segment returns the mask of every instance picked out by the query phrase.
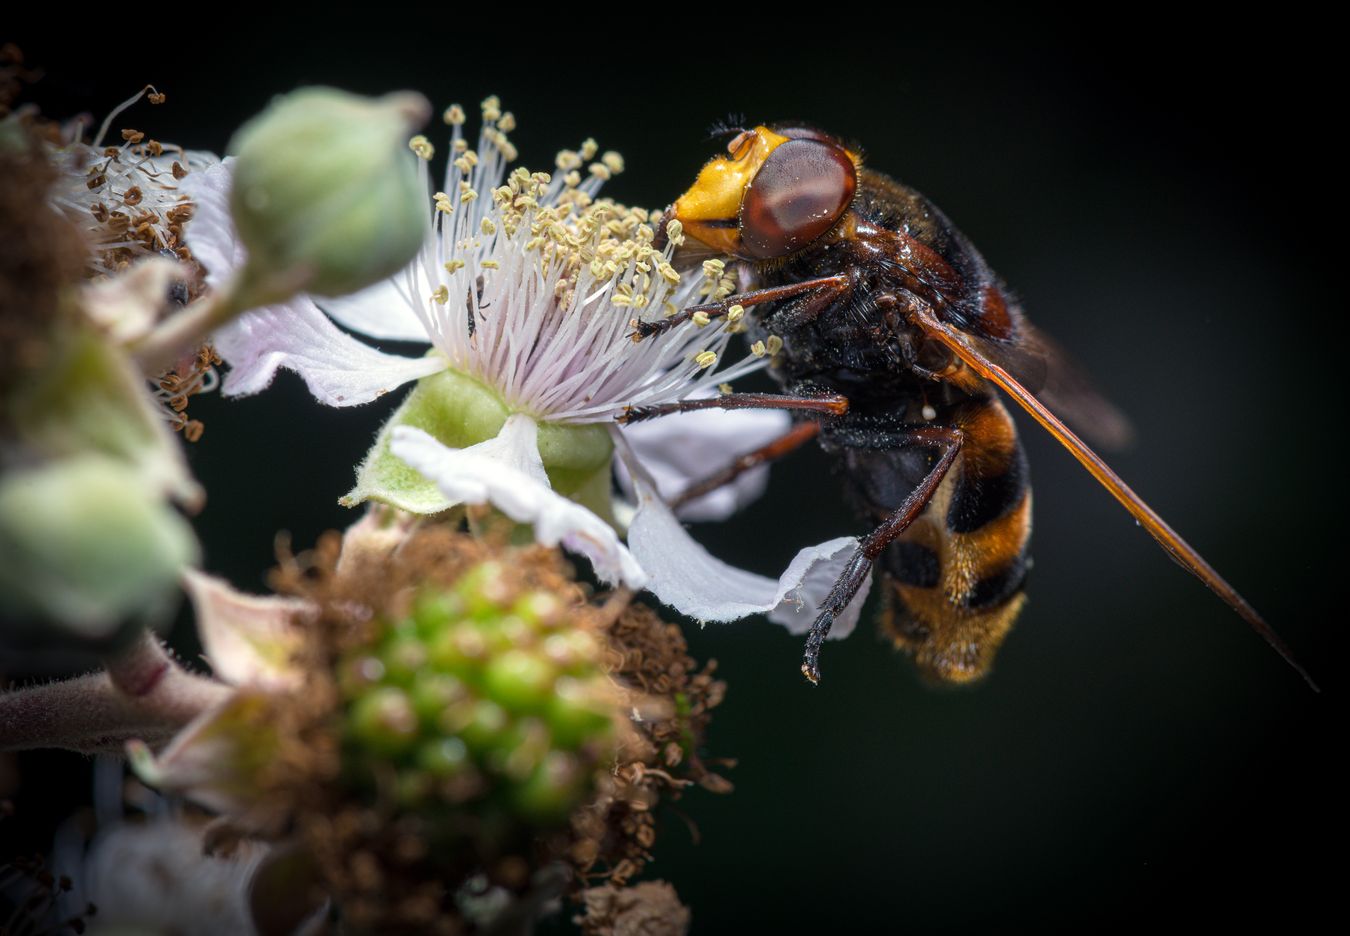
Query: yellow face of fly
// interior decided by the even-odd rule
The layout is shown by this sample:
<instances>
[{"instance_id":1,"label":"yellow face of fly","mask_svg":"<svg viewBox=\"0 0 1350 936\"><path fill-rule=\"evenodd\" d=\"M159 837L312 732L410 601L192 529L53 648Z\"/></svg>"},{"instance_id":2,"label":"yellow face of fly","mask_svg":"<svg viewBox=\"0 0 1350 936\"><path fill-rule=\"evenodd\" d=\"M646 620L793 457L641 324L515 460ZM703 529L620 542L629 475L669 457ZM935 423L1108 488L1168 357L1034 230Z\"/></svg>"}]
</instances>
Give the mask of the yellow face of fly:
<instances>
[{"instance_id":1,"label":"yellow face of fly","mask_svg":"<svg viewBox=\"0 0 1350 936\"><path fill-rule=\"evenodd\" d=\"M674 217L681 222L687 235L723 254L742 256L739 215L744 193L771 153L789 139L763 126L758 126L739 135L728 144L728 156L717 156L706 164L689 190L674 203Z\"/></svg>"}]
</instances>

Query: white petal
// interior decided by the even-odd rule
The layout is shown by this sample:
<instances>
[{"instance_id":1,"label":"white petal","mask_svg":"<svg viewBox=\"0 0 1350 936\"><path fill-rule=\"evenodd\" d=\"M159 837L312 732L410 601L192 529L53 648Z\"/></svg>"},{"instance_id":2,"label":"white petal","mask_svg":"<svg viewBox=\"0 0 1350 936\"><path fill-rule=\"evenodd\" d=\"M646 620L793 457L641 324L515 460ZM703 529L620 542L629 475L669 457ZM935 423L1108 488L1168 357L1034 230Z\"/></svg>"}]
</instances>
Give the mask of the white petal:
<instances>
[{"instance_id":1,"label":"white petal","mask_svg":"<svg viewBox=\"0 0 1350 936\"><path fill-rule=\"evenodd\" d=\"M796 581L781 603L767 614L770 620L783 625L792 633L803 634L809 630L819 609L856 550L860 542L854 537L841 537L800 551L782 577L781 582ZM854 598L835 619L829 635L830 639L843 639L854 630L871 586L872 577L870 571Z\"/></svg>"},{"instance_id":2,"label":"white petal","mask_svg":"<svg viewBox=\"0 0 1350 936\"><path fill-rule=\"evenodd\" d=\"M194 204L193 216L184 229L186 242L194 257L207 269L207 284L216 289L229 280L243 262L245 253L234 226L229 206L233 157L206 169L192 172L181 182L180 189L192 197Z\"/></svg>"},{"instance_id":3,"label":"white petal","mask_svg":"<svg viewBox=\"0 0 1350 936\"><path fill-rule=\"evenodd\" d=\"M496 460L527 475L534 482L551 490L537 442L537 423L531 418L522 414L513 414L506 421L496 437L477 444L465 450Z\"/></svg>"},{"instance_id":4,"label":"white petal","mask_svg":"<svg viewBox=\"0 0 1350 936\"><path fill-rule=\"evenodd\" d=\"M628 529L628 545L648 576L647 588L662 601L698 621L728 622L759 613L769 613L770 619L800 633L808 629L839 573L859 544L856 538L844 537L801 550L777 581L736 568L716 558L689 536L676 516L652 490L649 480L638 470L638 509ZM830 636L841 639L852 631L870 586L870 578L835 623ZM626 459L632 454L619 447Z\"/></svg>"},{"instance_id":5,"label":"white petal","mask_svg":"<svg viewBox=\"0 0 1350 936\"><path fill-rule=\"evenodd\" d=\"M194 570L184 572L184 585L191 599L205 656L217 676L232 685L252 684L275 689L296 688L303 680L303 674L295 663L295 655L300 650L304 619L313 613L313 606L303 600L274 596L253 596L236 591L225 581Z\"/></svg>"},{"instance_id":6,"label":"white petal","mask_svg":"<svg viewBox=\"0 0 1350 936\"><path fill-rule=\"evenodd\" d=\"M781 411L736 410L732 411L699 410L625 427L622 431L639 460L650 474L663 498L672 499L688 486L728 466L738 457L763 446L786 433L791 427L791 416ZM768 467L761 466L743 474L732 483L682 506L677 513L681 519L692 521L723 520L763 495L768 481ZM629 496L634 496L633 480L619 459L619 483Z\"/></svg>"},{"instance_id":7,"label":"white petal","mask_svg":"<svg viewBox=\"0 0 1350 936\"><path fill-rule=\"evenodd\" d=\"M61 869L75 880L82 898L98 907L93 929L99 932L196 933L202 936L230 936L255 932L249 905L250 882L269 847L255 840L243 840L229 857L211 856L205 850L203 828L164 818L157 818L141 824L123 823L101 833L81 867Z\"/></svg>"},{"instance_id":8,"label":"white petal","mask_svg":"<svg viewBox=\"0 0 1350 936\"><path fill-rule=\"evenodd\" d=\"M405 294L397 285L407 280L407 274L401 271L396 277L382 281L361 291L346 296L334 298L319 297L315 299L323 310L346 328L376 338L429 343L427 330Z\"/></svg>"},{"instance_id":9,"label":"white petal","mask_svg":"<svg viewBox=\"0 0 1350 936\"><path fill-rule=\"evenodd\" d=\"M341 331L303 294L285 303L248 312L215 333L213 341L222 358L231 366L221 392L227 396L245 396L265 390L281 366L299 373L318 400L332 406L350 406L369 402L403 384L445 368L443 357L408 358L379 352ZM247 255L234 227L229 206L233 159L228 160L186 177L183 188L193 197L196 207L185 233L190 250L208 270L207 284L219 288L241 268ZM426 340L424 329L418 337Z\"/></svg>"},{"instance_id":10,"label":"white petal","mask_svg":"<svg viewBox=\"0 0 1350 936\"><path fill-rule=\"evenodd\" d=\"M451 503L491 504L515 521L533 525L536 540L543 545L559 545L588 557L601 581L639 588L647 581L642 569L611 527L594 513L551 490L543 470L536 442L537 425L529 417L517 414L508 419L498 437L465 449L449 449L426 433L404 425L393 429L391 451L434 482Z\"/></svg>"},{"instance_id":11,"label":"white petal","mask_svg":"<svg viewBox=\"0 0 1350 936\"><path fill-rule=\"evenodd\" d=\"M441 371L447 366L444 358L437 354L412 359L380 352L339 330L307 297L299 296L286 303L246 313L213 335L216 351L232 366L221 392L227 396L243 396L259 392L268 386L281 366L299 373L317 399L331 406L350 406L369 402L407 382Z\"/></svg>"},{"instance_id":12,"label":"white petal","mask_svg":"<svg viewBox=\"0 0 1350 936\"><path fill-rule=\"evenodd\" d=\"M776 606L778 585L775 580L738 569L717 559L690 537L673 513L660 499L640 490L639 506L628 529L628 545L648 575L647 588L663 602L700 621L730 621L766 611Z\"/></svg>"}]
</instances>

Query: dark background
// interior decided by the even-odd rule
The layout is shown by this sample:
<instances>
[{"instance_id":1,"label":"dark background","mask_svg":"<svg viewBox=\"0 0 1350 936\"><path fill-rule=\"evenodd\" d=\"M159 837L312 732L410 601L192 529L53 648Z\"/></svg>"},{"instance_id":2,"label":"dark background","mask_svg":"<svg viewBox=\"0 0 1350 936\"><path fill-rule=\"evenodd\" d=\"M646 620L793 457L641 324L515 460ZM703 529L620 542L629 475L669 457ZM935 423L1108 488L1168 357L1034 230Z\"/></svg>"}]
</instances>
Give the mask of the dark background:
<instances>
[{"instance_id":1,"label":"dark background","mask_svg":"<svg viewBox=\"0 0 1350 936\"><path fill-rule=\"evenodd\" d=\"M552 12L529 13L553 51L513 46L524 19L495 27L477 12L366 14L358 21L295 10L278 20L157 32L107 15L100 29L39 28L13 37L48 74L32 93L51 115L105 111L149 80L169 95L163 107L139 106L119 122L189 146L221 150L232 129L280 92L314 81L372 93L410 86L441 106L497 93L520 120L514 138L527 166L550 169L553 153L590 135L625 154L629 169L605 193L636 204L663 205L685 188L713 149L704 128L730 111L758 120L803 118L863 142L871 163L932 196L1019 293L1033 319L1068 347L1135 421L1140 442L1112 464L1280 630L1326 689L1318 698L1230 610L1172 564L1068 455L1023 419L1037 500L1030 601L988 681L961 692L926 688L865 622L850 640L826 647L823 685L813 690L798 674L800 642L761 620L687 631L697 655L717 658L731 691L712 728L711 751L738 758L733 796L694 793L682 804L700 827L696 845L675 815L666 820L650 876L671 879L694 912L694 932L1012 929L1034 924L1246 919L1270 912L1291 923L1329 905L1343 821L1338 705L1344 667L1331 648L1344 623L1341 369L1343 156L1334 138L1344 117L1343 84L1315 25L1184 23L1179 14L1095 11L1096 22L935 18L891 23L852 12L771 37L763 27L774 11L719 8L613 13L590 40L554 29ZM209 569L259 591L278 528L302 544L353 517L334 503L394 401L341 412L317 405L290 375L265 395L238 403L200 397L192 412L208 426L190 458L211 499L197 522ZM731 522L695 531L719 557L775 576L800 546L862 529L845 510L825 459L813 450L776 469L767 497ZM79 764L46 756L23 759L30 776Z\"/></svg>"}]
</instances>

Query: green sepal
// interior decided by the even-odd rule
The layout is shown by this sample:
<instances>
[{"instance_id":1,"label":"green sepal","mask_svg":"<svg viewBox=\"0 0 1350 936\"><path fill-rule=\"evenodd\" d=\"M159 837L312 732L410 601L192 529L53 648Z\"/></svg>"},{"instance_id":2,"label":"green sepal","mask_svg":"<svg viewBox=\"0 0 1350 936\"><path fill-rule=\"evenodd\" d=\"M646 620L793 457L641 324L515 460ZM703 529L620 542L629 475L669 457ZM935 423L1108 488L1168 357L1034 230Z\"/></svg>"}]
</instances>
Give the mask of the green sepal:
<instances>
[{"instance_id":1,"label":"green sepal","mask_svg":"<svg viewBox=\"0 0 1350 936\"><path fill-rule=\"evenodd\" d=\"M126 748L131 769L144 783L166 792L182 792L196 802L218 811L245 814L265 808L263 779L276 760L281 740L275 724L275 698L265 690L250 687L239 689L222 704L200 716L180 732L163 752L155 756L142 742L130 742Z\"/></svg>"}]
</instances>

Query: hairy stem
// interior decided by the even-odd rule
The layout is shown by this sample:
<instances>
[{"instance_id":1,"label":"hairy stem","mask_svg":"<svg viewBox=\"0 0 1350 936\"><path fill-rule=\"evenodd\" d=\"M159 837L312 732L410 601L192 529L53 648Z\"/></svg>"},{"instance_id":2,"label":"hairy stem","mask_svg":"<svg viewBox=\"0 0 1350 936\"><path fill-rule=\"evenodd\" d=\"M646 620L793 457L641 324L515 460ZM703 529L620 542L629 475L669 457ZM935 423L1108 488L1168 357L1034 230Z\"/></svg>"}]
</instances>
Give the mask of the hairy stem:
<instances>
[{"instance_id":1,"label":"hairy stem","mask_svg":"<svg viewBox=\"0 0 1350 936\"><path fill-rule=\"evenodd\" d=\"M177 730L230 695L232 689L209 678L187 672L169 656L157 639L144 631L129 648L106 661L107 671L0 694L0 751L50 747L89 753L119 752L126 741L137 737L154 746L168 740Z\"/></svg>"},{"instance_id":2,"label":"hairy stem","mask_svg":"<svg viewBox=\"0 0 1350 936\"><path fill-rule=\"evenodd\" d=\"M196 302L159 324L153 331L131 347L132 354L141 371L147 375L156 375L173 366L179 358L201 346L212 332L231 319L239 310L232 301L232 295L227 291L214 293Z\"/></svg>"},{"instance_id":3,"label":"hairy stem","mask_svg":"<svg viewBox=\"0 0 1350 936\"><path fill-rule=\"evenodd\" d=\"M132 356L144 374L154 376L173 366L184 354L194 351L208 340L210 334L246 310L289 300L302 290L312 276L312 271L306 266L277 273L261 274L248 265L232 283L212 292L176 314L159 323L153 331L129 347Z\"/></svg>"}]
</instances>

